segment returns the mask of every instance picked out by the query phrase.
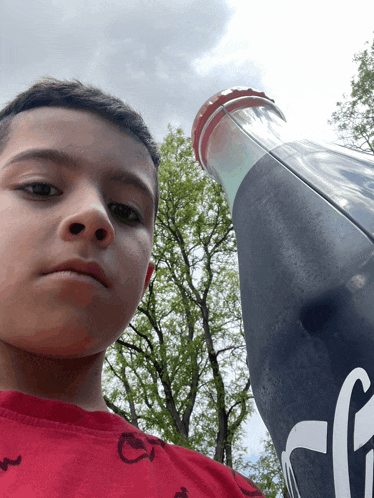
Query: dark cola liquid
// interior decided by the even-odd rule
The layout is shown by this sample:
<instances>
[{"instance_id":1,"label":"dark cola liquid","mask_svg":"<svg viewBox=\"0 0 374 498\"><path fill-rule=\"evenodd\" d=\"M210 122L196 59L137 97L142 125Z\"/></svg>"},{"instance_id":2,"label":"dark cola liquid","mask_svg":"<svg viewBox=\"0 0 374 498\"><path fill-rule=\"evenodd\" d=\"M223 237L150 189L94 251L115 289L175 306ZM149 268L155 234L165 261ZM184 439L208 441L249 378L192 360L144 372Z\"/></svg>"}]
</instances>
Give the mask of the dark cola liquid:
<instances>
[{"instance_id":1,"label":"dark cola liquid","mask_svg":"<svg viewBox=\"0 0 374 498\"><path fill-rule=\"evenodd\" d=\"M362 161L331 152L311 143L297 142L278 147L258 161L246 175L237 193L233 208L233 221L237 237L242 304L250 373L257 406L274 442L292 497L365 498L373 496L374 374L374 248L370 222L374 228L374 210L371 205L369 188L372 164L363 153ZM347 182L338 180L343 171ZM364 202L358 210L357 199Z\"/></svg>"}]
</instances>

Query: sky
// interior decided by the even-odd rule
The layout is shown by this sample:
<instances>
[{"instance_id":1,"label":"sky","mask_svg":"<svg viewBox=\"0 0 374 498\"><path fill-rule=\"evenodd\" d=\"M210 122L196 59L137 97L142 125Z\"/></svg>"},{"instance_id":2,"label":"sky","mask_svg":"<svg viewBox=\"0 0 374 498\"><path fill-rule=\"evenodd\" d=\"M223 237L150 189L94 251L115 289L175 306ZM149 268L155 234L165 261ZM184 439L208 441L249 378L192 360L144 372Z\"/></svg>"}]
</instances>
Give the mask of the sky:
<instances>
[{"instance_id":1,"label":"sky","mask_svg":"<svg viewBox=\"0 0 374 498\"><path fill-rule=\"evenodd\" d=\"M191 136L192 123L198 111L205 101L219 91L235 86L247 86L266 93L283 112L289 125L311 139L341 143L332 127L326 123L344 94L350 95L350 81L357 71L357 65L352 61L354 54L368 48L374 37L374 2L370 0L357 0L349 5L337 0L315 0L309 3L292 0L256 0L79 0L0 0L0 108L42 76L52 76L61 79L77 78L83 82L95 85L127 102L141 113L158 143L166 136L168 123L182 128L186 136ZM259 455L266 429L257 414L246 424L248 455Z\"/></svg>"}]
</instances>

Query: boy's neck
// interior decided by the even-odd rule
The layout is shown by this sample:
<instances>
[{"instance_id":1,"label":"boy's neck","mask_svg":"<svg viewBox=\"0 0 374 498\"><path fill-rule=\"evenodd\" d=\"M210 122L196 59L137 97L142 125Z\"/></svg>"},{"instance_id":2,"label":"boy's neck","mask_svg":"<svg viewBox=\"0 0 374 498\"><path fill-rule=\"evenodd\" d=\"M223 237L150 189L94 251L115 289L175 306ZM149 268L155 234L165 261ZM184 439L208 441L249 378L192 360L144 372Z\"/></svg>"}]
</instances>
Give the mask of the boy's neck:
<instances>
[{"instance_id":1,"label":"boy's neck","mask_svg":"<svg viewBox=\"0 0 374 498\"><path fill-rule=\"evenodd\" d=\"M88 411L104 411L110 413L103 398L101 387L101 374L106 351L87 357L68 359L58 359L28 352L10 345L0 340L0 391L16 391L43 398L62 401L74 404Z\"/></svg>"}]
</instances>

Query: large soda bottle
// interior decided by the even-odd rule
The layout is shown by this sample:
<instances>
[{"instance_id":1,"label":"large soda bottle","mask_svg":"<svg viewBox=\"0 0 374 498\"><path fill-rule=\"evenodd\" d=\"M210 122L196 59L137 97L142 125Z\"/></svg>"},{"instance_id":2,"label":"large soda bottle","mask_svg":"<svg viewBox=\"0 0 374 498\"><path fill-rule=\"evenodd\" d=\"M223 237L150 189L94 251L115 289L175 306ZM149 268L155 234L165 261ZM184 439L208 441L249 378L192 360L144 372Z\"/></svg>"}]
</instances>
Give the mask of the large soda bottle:
<instances>
[{"instance_id":1,"label":"large soda bottle","mask_svg":"<svg viewBox=\"0 0 374 498\"><path fill-rule=\"evenodd\" d=\"M297 498L373 498L374 440L374 156L337 146L298 139L289 132L283 114L265 94L243 87L236 87L216 94L203 105L193 123L192 138L196 157L206 172L223 186L229 205L237 238L242 308L252 386L257 406L273 440L291 496Z\"/></svg>"}]
</instances>

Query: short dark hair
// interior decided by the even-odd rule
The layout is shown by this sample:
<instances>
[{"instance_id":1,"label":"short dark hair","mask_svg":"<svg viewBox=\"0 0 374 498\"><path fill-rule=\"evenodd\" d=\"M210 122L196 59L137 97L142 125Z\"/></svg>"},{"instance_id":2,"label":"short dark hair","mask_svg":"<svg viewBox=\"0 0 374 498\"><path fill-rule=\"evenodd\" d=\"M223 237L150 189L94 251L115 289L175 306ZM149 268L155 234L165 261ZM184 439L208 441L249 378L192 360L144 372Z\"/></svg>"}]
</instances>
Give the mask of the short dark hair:
<instances>
[{"instance_id":1,"label":"short dark hair","mask_svg":"<svg viewBox=\"0 0 374 498\"><path fill-rule=\"evenodd\" d=\"M158 175L158 170L161 160L159 149L141 115L120 99L109 94L96 87L81 83L78 79L70 80L59 80L45 75L25 91L19 94L0 111L0 155L6 146L10 137L11 121L18 114L24 111L42 107L62 107L71 109L88 111L99 115L117 126L124 131L129 131L145 145L151 157L156 169L156 194L155 217L157 212L159 200Z\"/></svg>"}]
</instances>

